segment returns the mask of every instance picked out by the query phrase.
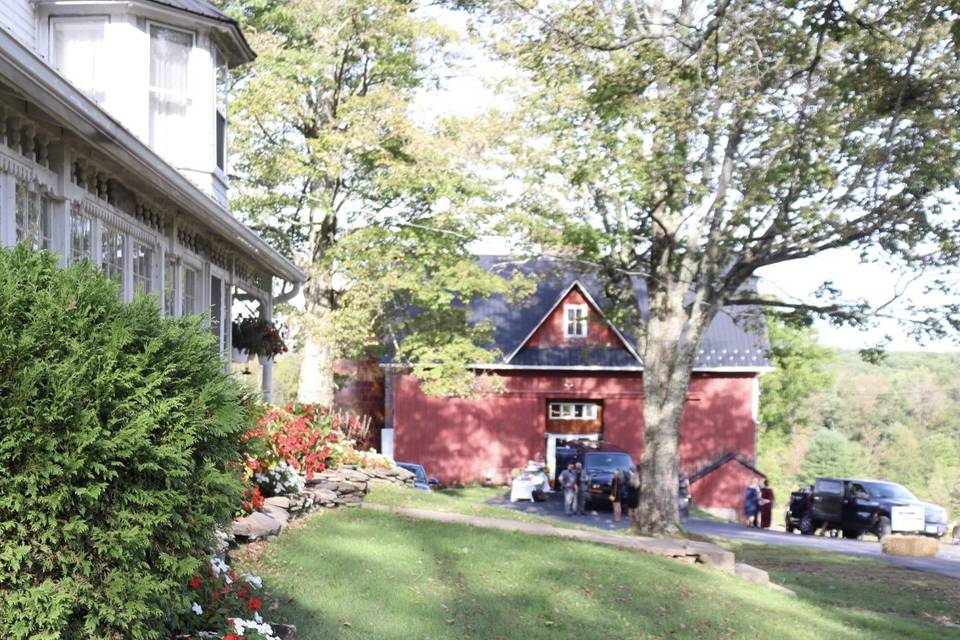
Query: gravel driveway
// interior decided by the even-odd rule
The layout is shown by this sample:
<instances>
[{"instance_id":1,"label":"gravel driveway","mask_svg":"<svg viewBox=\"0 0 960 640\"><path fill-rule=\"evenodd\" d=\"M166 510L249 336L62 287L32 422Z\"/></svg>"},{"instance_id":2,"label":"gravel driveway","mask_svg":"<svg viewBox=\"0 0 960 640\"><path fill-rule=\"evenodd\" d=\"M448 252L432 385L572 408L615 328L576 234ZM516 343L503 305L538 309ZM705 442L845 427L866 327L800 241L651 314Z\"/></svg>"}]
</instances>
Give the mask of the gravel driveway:
<instances>
[{"instance_id":1,"label":"gravel driveway","mask_svg":"<svg viewBox=\"0 0 960 640\"><path fill-rule=\"evenodd\" d=\"M737 524L690 517L686 524L687 529L693 533L716 538L752 542L768 545L784 545L805 547L845 554L864 556L895 563L908 568L936 573L960 580L960 546L943 544L938 555L933 558L905 558L883 554L879 543L873 540L850 540L817 536L804 536L777 531L754 529ZM582 516L567 517L563 512L562 497L554 493L546 502L524 502L510 503L506 496L489 501L490 503L526 513L557 518L557 519L607 530L623 529L627 526L626 517L619 523L615 523L609 510L593 510Z\"/></svg>"}]
</instances>

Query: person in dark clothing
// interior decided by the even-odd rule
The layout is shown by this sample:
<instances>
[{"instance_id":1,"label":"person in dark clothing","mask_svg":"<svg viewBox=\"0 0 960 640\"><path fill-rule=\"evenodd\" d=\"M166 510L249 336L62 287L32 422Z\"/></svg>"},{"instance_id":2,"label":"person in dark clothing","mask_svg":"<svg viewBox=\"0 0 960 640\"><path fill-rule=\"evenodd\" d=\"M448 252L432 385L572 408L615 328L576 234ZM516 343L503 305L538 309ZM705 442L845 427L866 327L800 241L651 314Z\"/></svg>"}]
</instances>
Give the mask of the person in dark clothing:
<instances>
[{"instance_id":1,"label":"person in dark clothing","mask_svg":"<svg viewBox=\"0 0 960 640\"><path fill-rule=\"evenodd\" d=\"M623 476L623 472L618 468L614 473L612 478L609 498L612 504L614 522L620 522L622 515L622 505L626 492Z\"/></svg>"},{"instance_id":2,"label":"person in dark clothing","mask_svg":"<svg viewBox=\"0 0 960 640\"><path fill-rule=\"evenodd\" d=\"M744 498L744 514L747 526L755 527L759 525L758 521L760 494L759 482L754 478L746 490Z\"/></svg>"},{"instance_id":3,"label":"person in dark clothing","mask_svg":"<svg viewBox=\"0 0 960 640\"><path fill-rule=\"evenodd\" d=\"M679 474L678 500L679 504L679 513L681 520L685 521L689 516L690 492L690 482L687 473L681 470Z\"/></svg>"},{"instance_id":4,"label":"person in dark clothing","mask_svg":"<svg viewBox=\"0 0 960 640\"><path fill-rule=\"evenodd\" d=\"M766 529L771 527L772 513L775 498L774 492L770 487L769 480L764 479L762 488L760 490L760 527Z\"/></svg>"},{"instance_id":5,"label":"person in dark clothing","mask_svg":"<svg viewBox=\"0 0 960 640\"><path fill-rule=\"evenodd\" d=\"M628 472L628 476L626 484L626 498L625 500L627 508L628 520L632 523L638 522L638 512L640 493L640 476L638 468L634 467Z\"/></svg>"}]
</instances>

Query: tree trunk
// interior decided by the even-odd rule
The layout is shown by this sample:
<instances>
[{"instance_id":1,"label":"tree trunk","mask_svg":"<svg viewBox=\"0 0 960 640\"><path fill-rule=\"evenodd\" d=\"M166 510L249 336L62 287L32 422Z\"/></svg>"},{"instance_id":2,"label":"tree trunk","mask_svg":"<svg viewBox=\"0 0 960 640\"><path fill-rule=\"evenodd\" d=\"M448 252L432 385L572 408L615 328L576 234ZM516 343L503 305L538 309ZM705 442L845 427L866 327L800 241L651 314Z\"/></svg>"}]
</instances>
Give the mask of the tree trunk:
<instances>
[{"instance_id":1,"label":"tree trunk","mask_svg":"<svg viewBox=\"0 0 960 640\"><path fill-rule=\"evenodd\" d=\"M649 535L674 534L680 527L678 507L680 424L695 356L705 327L710 320L699 316L691 327L683 307L683 296L681 291L660 291L650 294L650 311L643 354L643 411L644 435L640 466L642 492L640 500L638 530Z\"/></svg>"},{"instance_id":2,"label":"tree trunk","mask_svg":"<svg viewBox=\"0 0 960 640\"><path fill-rule=\"evenodd\" d=\"M333 293L331 285L332 278L328 273L314 273L304 291L305 299L305 307L303 317L301 359L297 397L299 402L332 406L335 392L334 375L334 353L333 344L330 338L332 307L331 302Z\"/></svg>"}]
</instances>

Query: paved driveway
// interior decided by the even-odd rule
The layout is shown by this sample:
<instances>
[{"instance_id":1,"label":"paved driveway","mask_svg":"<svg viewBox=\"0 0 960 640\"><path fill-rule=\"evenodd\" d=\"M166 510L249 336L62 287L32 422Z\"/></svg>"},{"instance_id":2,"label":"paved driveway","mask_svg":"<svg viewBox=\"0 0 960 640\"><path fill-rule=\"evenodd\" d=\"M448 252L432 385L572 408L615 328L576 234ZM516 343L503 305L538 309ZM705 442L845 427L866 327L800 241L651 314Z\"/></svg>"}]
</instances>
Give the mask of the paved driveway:
<instances>
[{"instance_id":1,"label":"paved driveway","mask_svg":"<svg viewBox=\"0 0 960 640\"><path fill-rule=\"evenodd\" d=\"M891 562L909 568L936 573L960 579L960 546L944 544L935 558L906 558L882 554L879 542L867 540L850 540L817 536L804 536L777 531L755 529L736 524L705 519L691 518L686 523L686 529L696 534L723 539L746 541L769 545L784 545L814 548L820 550L868 557ZM493 499L489 503L532 514L546 516L606 530L622 529L627 526L626 517L619 523L614 523L609 509L591 511L585 515L569 517L564 515L561 495L554 494L545 502L532 503L527 501L510 503L507 497Z\"/></svg>"},{"instance_id":2,"label":"paved driveway","mask_svg":"<svg viewBox=\"0 0 960 640\"><path fill-rule=\"evenodd\" d=\"M883 554L879 543L871 536L864 540L851 540L818 536L805 536L778 531L762 530L731 523L692 518L686 524L687 529L694 533L711 537L754 542L769 545L783 545L807 547L825 551L870 557L895 563L904 567L936 573L960 579L960 546L943 544L939 553L935 558L907 558Z\"/></svg>"}]
</instances>

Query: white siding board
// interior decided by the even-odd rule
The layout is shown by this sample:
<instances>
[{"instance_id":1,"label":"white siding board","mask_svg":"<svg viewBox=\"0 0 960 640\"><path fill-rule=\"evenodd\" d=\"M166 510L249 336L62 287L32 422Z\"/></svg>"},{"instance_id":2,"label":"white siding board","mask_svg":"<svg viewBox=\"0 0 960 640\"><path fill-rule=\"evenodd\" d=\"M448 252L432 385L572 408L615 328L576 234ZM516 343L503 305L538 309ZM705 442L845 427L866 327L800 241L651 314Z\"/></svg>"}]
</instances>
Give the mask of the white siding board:
<instances>
[{"instance_id":1,"label":"white siding board","mask_svg":"<svg viewBox=\"0 0 960 640\"><path fill-rule=\"evenodd\" d=\"M36 49L36 32L35 9L33 3L28 0L0 0L0 26L9 32L18 40L31 49Z\"/></svg>"}]
</instances>

